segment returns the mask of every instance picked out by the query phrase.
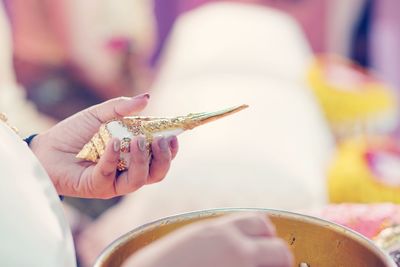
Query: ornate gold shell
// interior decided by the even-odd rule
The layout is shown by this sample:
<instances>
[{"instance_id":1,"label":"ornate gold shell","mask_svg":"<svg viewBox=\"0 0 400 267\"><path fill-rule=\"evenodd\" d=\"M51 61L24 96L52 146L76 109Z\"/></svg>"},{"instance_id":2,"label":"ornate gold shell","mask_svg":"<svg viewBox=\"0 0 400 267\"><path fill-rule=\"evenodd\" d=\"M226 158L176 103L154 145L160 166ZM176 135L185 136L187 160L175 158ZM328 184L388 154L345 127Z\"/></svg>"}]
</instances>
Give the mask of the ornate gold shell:
<instances>
[{"instance_id":1,"label":"ornate gold shell","mask_svg":"<svg viewBox=\"0 0 400 267\"><path fill-rule=\"evenodd\" d=\"M129 153L129 146L131 139L135 136L142 135L146 137L148 149L155 135L156 136L162 136L169 135L173 132L181 132L193 129L199 126L232 114L240 111L248 107L247 105L242 105L214 112L192 113L185 116L181 116L172 118L160 118L133 116L134 117L125 117L121 119L116 119L101 125L100 129L82 149L76 157L88 161L97 162L104 152L106 145L113 137L113 135L110 130L110 123L118 122L119 126L126 129L130 135L121 137L121 153ZM122 158L121 158L118 170L125 170L127 167L127 162Z\"/></svg>"}]
</instances>

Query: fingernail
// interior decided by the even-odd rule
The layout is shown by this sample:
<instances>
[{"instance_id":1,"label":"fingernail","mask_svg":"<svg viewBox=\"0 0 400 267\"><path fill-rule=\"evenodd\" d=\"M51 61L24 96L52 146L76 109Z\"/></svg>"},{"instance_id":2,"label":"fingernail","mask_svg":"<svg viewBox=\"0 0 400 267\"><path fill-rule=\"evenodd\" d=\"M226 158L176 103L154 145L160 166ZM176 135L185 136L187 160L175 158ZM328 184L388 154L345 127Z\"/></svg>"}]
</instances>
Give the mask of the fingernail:
<instances>
[{"instance_id":1,"label":"fingernail","mask_svg":"<svg viewBox=\"0 0 400 267\"><path fill-rule=\"evenodd\" d=\"M144 137L143 136L139 136L137 140L137 145L140 151L144 152L146 149L146 141Z\"/></svg>"},{"instance_id":2,"label":"fingernail","mask_svg":"<svg viewBox=\"0 0 400 267\"><path fill-rule=\"evenodd\" d=\"M166 138L163 137L158 140L158 145L161 151L166 152L164 151L168 151L169 147L169 145L166 139Z\"/></svg>"},{"instance_id":3,"label":"fingernail","mask_svg":"<svg viewBox=\"0 0 400 267\"><path fill-rule=\"evenodd\" d=\"M113 144L114 153L115 152L120 152L120 140L115 140Z\"/></svg>"},{"instance_id":4,"label":"fingernail","mask_svg":"<svg viewBox=\"0 0 400 267\"><path fill-rule=\"evenodd\" d=\"M140 98L144 98L149 99L150 98L150 94L148 93L143 93L145 94L141 94L134 97L134 98L139 99Z\"/></svg>"},{"instance_id":5,"label":"fingernail","mask_svg":"<svg viewBox=\"0 0 400 267\"><path fill-rule=\"evenodd\" d=\"M169 147L172 149L176 149L178 146L178 141L176 136L173 136L169 137Z\"/></svg>"}]
</instances>

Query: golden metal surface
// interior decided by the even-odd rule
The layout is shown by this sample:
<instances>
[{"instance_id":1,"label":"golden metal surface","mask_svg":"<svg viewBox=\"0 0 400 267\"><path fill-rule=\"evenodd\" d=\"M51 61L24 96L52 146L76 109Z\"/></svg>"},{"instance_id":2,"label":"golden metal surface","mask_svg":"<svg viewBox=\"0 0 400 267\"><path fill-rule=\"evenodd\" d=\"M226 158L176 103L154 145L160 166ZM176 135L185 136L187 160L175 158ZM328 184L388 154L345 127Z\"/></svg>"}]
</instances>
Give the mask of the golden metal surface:
<instances>
[{"instance_id":1,"label":"golden metal surface","mask_svg":"<svg viewBox=\"0 0 400 267\"><path fill-rule=\"evenodd\" d=\"M180 129L184 131L193 129L199 126L236 113L248 107L247 105L241 105L214 112L195 113L173 118L164 118L142 117L138 116L128 117L118 120L113 120L102 125L99 130L77 155L77 158L93 162L97 162L104 152L105 150L105 146L112 137L110 132L107 127L107 124L114 121L117 121L121 127L125 127L129 131L132 136L142 135L146 137L146 146L149 150L154 135L163 135L164 132ZM123 145L121 149L126 149Z\"/></svg>"},{"instance_id":2,"label":"golden metal surface","mask_svg":"<svg viewBox=\"0 0 400 267\"><path fill-rule=\"evenodd\" d=\"M107 248L100 256L93 267L119 267L127 258L138 250L150 244L160 238L180 228L185 225L198 221L235 212L257 211L262 212L269 216L276 226L278 235L286 241L293 252L295 256L295 266L305 263L312 267L397 267L394 263L383 251L378 248L370 241L358 234L348 229L329 222L311 217L286 212L263 209L222 209L218 210L201 211L169 217L140 227L130 232L118 239Z\"/></svg>"},{"instance_id":3,"label":"golden metal surface","mask_svg":"<svg viewBox=\"0 0 400 267\"><path fill-rule=\"evenodd\" d=\"M98 132L92 138L82 149L77 155L76 158L82 159L94 162L98 162L100 156L104 153L106 146L111 139L111 135L106 126L106 124L102 124Z\"/></svg>"}]
</instances>

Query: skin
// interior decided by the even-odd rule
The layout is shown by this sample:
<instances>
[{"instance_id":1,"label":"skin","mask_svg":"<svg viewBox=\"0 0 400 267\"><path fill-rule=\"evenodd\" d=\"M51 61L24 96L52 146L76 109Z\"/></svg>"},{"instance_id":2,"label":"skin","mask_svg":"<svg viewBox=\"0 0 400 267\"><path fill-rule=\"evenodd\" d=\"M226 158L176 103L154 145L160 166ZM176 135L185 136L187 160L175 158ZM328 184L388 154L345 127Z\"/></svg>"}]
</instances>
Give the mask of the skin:
<instances>
[{"instance_id":1,"label":"skin","mask_svg":"<svg viewBox=\"0 0 400 267\"><path fill-rule=\"evenodd\" d=\"M131 98L122 97L110 100L82 111L59 123L47 131L36 136L31 143L31 149L45 168L60 195L87 198L97 198L106 199L136 191L144 185L159 182L167 175L172 159L176 156L178 149L178 142L175 136L167 138L155 138L152 144L152 158L145 149L141 149L144 138L139 136L131 142L131 160L129 170L117 175L116 169L119 157L120 143L118 139L113 139L108 143L104 154L97 164L76 159L76 155L98 130L101 124L113 119L134 114L144 109L149 98L148 93Z\"/></svg>"},{"instance_id":2,"label":"skin","mask_svg":"<svg viewBox=\"0 0 400 267\"><path fill-rule=\"evenodd\" d=\"M194 224L181 229L173 234L166 237L141 250L135 254L124 263L122 267L197 267L212 266L217 267L221 266L238 267L292 267L294 262L293 258L285 242L276 237L275 229L271 222L263 214L236 214L236 215L224 217Z\"/></svg>"}]
</instances>

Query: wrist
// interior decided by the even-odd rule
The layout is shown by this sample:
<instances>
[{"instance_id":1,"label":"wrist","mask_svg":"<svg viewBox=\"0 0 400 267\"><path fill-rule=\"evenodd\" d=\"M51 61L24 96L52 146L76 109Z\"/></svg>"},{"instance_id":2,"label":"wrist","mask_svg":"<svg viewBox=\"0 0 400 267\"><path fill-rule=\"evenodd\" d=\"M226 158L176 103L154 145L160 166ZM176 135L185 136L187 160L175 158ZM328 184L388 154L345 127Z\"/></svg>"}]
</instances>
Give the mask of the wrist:
<instances>
[{"instance_id":1,"label":"wrist","mask_svg":"<svg viewBox=\"0 0 400 267\"><path fill-rule=\"evenodd\" d=\"M33 140L38 134L33 134L23 139L23 140L30 148L31 144L31 143Z\"/></svg>"},{"instance_id":2,"label":"wrist","mask_svg":"<svg viewBox=\"0 0 400 267\"><path fill-rule=\"evenodd\" d=\"M39 143L40 135L38 134L34 134L30 136L24 139L24 140L27 144L31 150L35 155L38 159Z\"/></svg>"}]
</instances>

